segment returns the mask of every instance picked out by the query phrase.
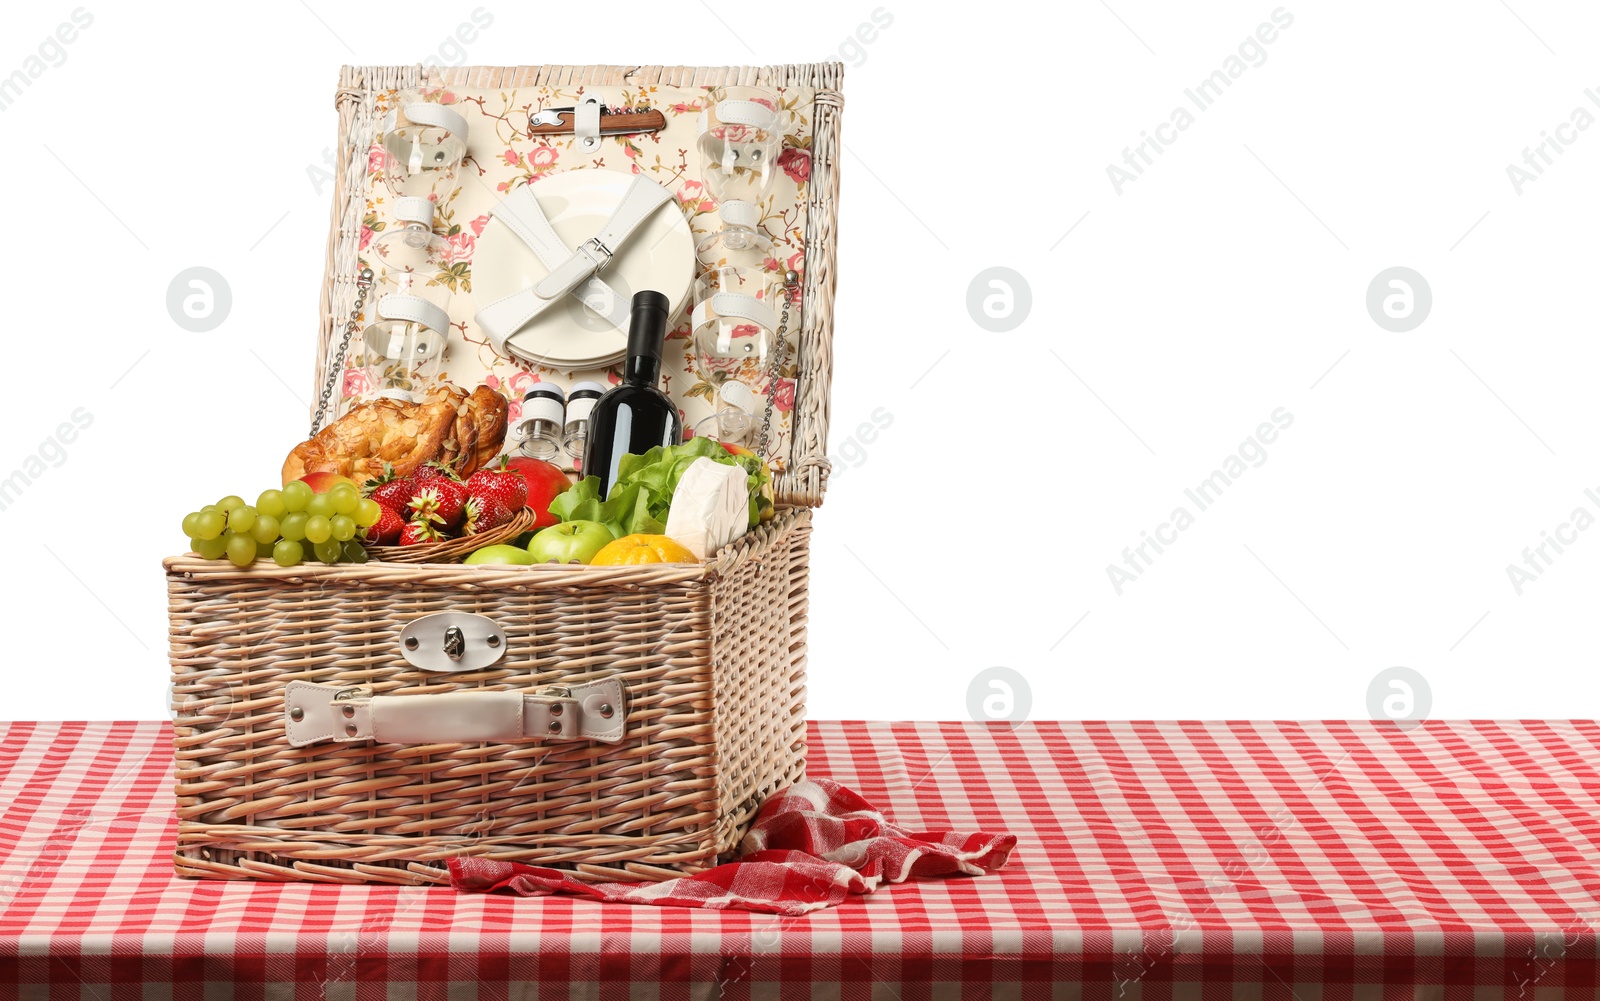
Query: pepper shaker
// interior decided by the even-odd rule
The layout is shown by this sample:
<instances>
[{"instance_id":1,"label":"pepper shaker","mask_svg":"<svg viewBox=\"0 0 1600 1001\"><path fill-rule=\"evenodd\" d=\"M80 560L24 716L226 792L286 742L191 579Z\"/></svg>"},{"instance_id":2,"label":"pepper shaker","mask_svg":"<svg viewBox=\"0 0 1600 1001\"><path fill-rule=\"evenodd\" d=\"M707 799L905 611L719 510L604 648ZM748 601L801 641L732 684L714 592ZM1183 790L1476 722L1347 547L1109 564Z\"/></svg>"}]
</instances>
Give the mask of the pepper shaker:
<instances>
[{"instance_id":1,"label":"pepper shaker","mask_svg":"<svg viewBox=\"0 0 1600 1001\"><path fill-rule=\"evenodd\" d=\"M565 415L565 425L563 437L563 447L571 457L580 458L584 451L587 434L589 416L596 402L605 393L605 387L596 382L584 381L574 386L568 397Z\"/></svg>"},{"instance_id":2,"label":"pepper shaker","mask_svg":"<svg viewBox=\"0 0 1600 1001\"><path fill-rule=\"evenodd\" d=\"M517 429L518 435L521 439L520 450L523 454L535 458L549 460L561 452L565 419L566 397L560 386L549 382L538 382L526 392L523 400L522 417Z\"/></svg>"}]
</instances>

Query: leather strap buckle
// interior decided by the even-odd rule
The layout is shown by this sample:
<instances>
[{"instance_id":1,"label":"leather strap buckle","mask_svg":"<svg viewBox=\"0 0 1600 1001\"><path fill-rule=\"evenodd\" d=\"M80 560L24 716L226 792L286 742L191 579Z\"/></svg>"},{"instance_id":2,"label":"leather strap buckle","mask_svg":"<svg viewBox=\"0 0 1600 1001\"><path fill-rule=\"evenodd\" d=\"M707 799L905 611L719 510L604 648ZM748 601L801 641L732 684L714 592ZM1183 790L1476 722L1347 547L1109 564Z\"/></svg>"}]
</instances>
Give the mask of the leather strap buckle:
<instances>
[{"instance_id":1,"label":"leather strap buckle","mask_svg":"<svg viewBox=\"0 0 1600 1001\"><path fill-rule=\"evenodd\" d=\"M597 235L585 241L576 248L575 253L583 253L593 264L593 272L598 273L604 270L614 256L614 252L601 241Z\"/></svg>"}]
</instances>

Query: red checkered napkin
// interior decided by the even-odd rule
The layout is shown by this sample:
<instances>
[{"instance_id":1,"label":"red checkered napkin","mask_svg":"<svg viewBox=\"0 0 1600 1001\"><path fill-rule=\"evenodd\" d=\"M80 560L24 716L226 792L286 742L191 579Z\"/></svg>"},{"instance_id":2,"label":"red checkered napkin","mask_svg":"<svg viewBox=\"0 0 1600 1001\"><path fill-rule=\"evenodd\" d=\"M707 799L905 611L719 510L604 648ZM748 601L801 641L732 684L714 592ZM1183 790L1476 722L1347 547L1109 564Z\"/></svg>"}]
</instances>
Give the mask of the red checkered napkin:
<instances>
[{"instance_id":1,"label":"red checkered napkin","mask_svg":"<svg viewBox=\"0 0 1600 1001\"><path fill-rule=\"evenodd\" d=\"M1017 839L1007 834L905 831L853 791L827 779L813 779L778 792L764 803L735 860L695 875L654 883L584 883L557 869L472 857L453 857L448 863L453 887L470 891L506 891L525 896L568 893L628 904L737 909L794 915L838 904L849 895L872 893L883 881L897 883L913 877L991 874L1005 865Z\"/></svg>"}]
</instances>

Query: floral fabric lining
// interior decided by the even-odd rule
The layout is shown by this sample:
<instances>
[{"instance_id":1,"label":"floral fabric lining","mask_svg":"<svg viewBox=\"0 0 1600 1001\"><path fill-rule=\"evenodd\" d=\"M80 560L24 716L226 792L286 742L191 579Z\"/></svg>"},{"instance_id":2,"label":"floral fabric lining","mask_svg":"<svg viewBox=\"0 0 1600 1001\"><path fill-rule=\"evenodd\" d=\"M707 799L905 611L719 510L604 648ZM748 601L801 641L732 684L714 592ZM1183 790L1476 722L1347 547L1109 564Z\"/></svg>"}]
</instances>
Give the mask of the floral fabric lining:
<instances>
[{"instance_id":1,"label":"floral fabric lining","mask_svg":"<svg viewBox=\"0 0 1600 1001\"><path fill-rule=\"evenodd\" d=\"M489 221L489 211L507 192L568 170L608 170L646 175L672 192L697 241L720 226L715 204L701 178L697 139L701 110L720 98L720 88L649 86L601 88L611 107L661 110L668 124L661 132L603 137L601 150L592 156L577 150L573 136L530 136L526 131L529 111L574 105L587 88L528 87L515 89L429 88L420 92L423 99L450 106L469 122L468 149L454 193L436 200L434 229L449 245L439 279L451 288L449 337L443 360L443 378L463 388L484 384L507 396L511 422L519 420L524 393L537 381L550 381L569 389L579 381L620 382L620 365L601 370L565 371L530 365L497 355L473 321L472 266L475 243ZM789 269L804 273L807 186L810 176L813 91L805 88L776 88L780 107L785 112L786 132L774 188L761 204L761 225L778 247L762 267L780 276ZM682 411L686 429L712 413L713 388L697 371L690 336L691 295L672 323L663 365L663 387ZM800 322L799 309L792 310L788 334L790 347L778 384L769 449L774 467L781 469L788 454L797 367L794 349ZM383 150L374 146L369 156L360 246L363 261L371 239L397 223L387 209L393 198L382 177ZM342 374L343 410L373 390L363 370L349 365ZM400 91L377 94L374 121L398 100ZM362 326L372 318L370 304Z\"/></svg>"}]
</instances>

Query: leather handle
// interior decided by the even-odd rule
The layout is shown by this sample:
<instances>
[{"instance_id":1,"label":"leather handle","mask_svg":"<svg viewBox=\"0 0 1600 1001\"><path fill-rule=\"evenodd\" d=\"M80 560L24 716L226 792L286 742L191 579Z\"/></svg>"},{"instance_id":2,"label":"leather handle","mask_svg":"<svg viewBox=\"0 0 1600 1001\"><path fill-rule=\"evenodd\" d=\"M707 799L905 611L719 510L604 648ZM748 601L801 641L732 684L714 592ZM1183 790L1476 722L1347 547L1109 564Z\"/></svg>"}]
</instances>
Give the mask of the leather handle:
<instances>
[{"instance_id":1,"label":"leather handle","mask_svg":"<svg viewBox=\"0 0 1600 1001\"><path fill-rule=\"evenodd\" d=\"M622 740L626 721L624 691L619 680L605 680L529 692L474 690L416 695L373 695L362 690L297 681L287 683L285 695L286 735L291 746L299 747L327 740L346 743L370 740L398 744L456 743L486 741L509 742L586 739L612 743Z\"/></svg>"}]
</instances>

